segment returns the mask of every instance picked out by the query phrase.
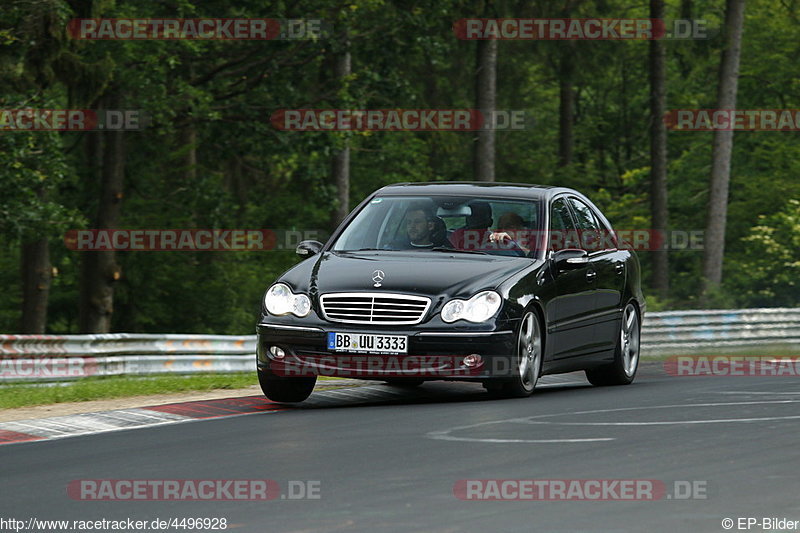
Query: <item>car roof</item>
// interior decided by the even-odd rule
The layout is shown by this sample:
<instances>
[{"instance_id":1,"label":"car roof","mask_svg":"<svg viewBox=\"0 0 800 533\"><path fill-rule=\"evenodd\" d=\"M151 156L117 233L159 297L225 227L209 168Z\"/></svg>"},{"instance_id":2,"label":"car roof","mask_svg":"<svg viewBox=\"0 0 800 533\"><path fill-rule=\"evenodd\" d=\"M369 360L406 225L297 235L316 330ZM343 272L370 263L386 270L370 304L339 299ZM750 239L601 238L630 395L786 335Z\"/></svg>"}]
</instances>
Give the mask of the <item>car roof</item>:
<instances>
[{"instance_id":1,"label":"car roof","mask_svg":"<svg viewBox=\"0 0 800 533\"><path fill-rule=\"evenodd\" d=\"M575 190L559 186L498 182L454 181L440 181L438 182L414 182L398 183L386 186L376 191L376 195L385 196L396 196L422 194L429 195L475 196L505 198L527 198L546 199L561 193L571 193L581 195Z\"/></svg>"}]
</instances>

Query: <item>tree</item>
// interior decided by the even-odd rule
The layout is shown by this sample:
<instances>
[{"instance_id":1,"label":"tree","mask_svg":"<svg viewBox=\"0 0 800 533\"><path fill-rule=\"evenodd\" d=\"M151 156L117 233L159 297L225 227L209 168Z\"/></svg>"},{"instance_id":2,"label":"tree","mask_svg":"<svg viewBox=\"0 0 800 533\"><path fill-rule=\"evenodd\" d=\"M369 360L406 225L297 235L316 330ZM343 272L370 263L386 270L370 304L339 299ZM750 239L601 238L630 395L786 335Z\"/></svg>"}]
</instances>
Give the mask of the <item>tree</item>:
<instances>
[{"instance_id":1,"label":"tree","mask_svg":"<svg viewBox=\"0 0 800 533\"><path fill-rule=\"evenodd\" d=\"M667 147L667 133L663 118L666 111L666 53L664 40L654 38L649 44L650 94L650 195L651 229L655 231L664 232L668 227ZM668 254L666 250L652 251L652 286L661 298L666 298L669 290L669 275ZM650 0L650 19L664 20L664 0Z\"/></svg>"},{"instance_id":2,"label":"tree","mask_svg":"<svg viewBox=\"0 0 800 533\"><path fill-rule=\"evenodd\" d=\"M20 329L22 333L40 334L45 332L47 320L47 312L52 273L52 266L50 262L49 241L47 237L40 237L34 240L24 240L21 246L22 300L22 317Z\"/></svg>"},{"instance_id":3,"label":"tree","mask_svg":"<svg viewBox=\"0 0 800 533\"><path fill-rule=\"evenodd\" d=\"M342 141L345 145L333 153L331 167L332 180L336 191L337 202L334 214L334 227L343 221L350 212L349 202L350 192L350 151L349 140L345 137ZM336 55L333 60L334 64L333 73L334 78L341 87L346 87L348 79L352 72L351 59L351 53L346 42L346 49Z\"/></svg>"},{"instance_id":4,"label":"tree","mask_svg":"<svg viewBox=\"0 0 800 533\"><path fill-rule=\"evenodd\" d=\"M495 147L496 133L493 122L494 111L496 110L497 92L496 80L497 72L498 40L492 38L482 40L478 40L476 50L475 87L475 93L476 109L483 115L485 124L476 133L474 141L473 164L473 176L476 181L495 181ZM487 2L484 14L489 14L491 2Z\"/></svg>"},{"instance_id":5,"label":"tree","mask_svg":"<svg viewBox=\"0 0 800 533\"><path fill-rule=\"evenodd\" d=\"M116 260L116 252L113 250L84 252L81 268L81 286L79 308L79 328L84 333L106 333L111 331L111 321L114 310L114 289L121 276L121 270ZM100 190L98 210L93 220L93 228L101 230L117 229L121 216L124 193L126 156L125 151L125 136L129 133L122 131L90 132L96 139L89 139L90 157L101 165L97 172L100 182ZM121 109L118 97L113 94L103 98L107 109Z\"/></svg>"},{"instance_id":6,"label":"tree","mask_svg":"<svg viewBox=\"0 0 800 533\"><path fill-rule=\"evenodd\" d=\"M715 130L714 134L712 154L712 163L705 235L705 246L703 260L703 294L705 298L721 284L725 243L727 212L733 143L733 130ZM744 18L745 0L727 0L726 6L725 23L726 46L722 54L720 65L716 109L736 109L736 104Z\"/></svg>"},{"instance_id":7,"label":"tree","mask_svg":"<svg viewBox=\"0 0 800 533\"><path fill-rule=\"evenodd\" d=\"M559 84L559 126L558 149L558 165L563 168L572 164L574 142L573 127L575 111L574 66L574 61L571 43L564 43L565 45L560 56L560 61L558 66Z\"/></svg>"},{"instance_id":8,"label":"tree","mask_svg":"<svg viewBox=\"0 0 800 533\"><path fill-rule=\"evenodd\" d=\"M13 239L19 246L19 258L21 297L19 331L26 333L45 333L49 298L53 270L50 255L50 241L70 223L79 220L75 212L62 205L58 190L71 176L66 163L60 134L53 132L0 132L0 190L4 191L0 205L0 232L13 235ZM58 83L60 68L66 58L64 27L66 19L64 12L59 10L57 3L14 2L4 13L4 21L0 26L0 80L3 86L0 92L0 108L17 109L21 107L56 108L64 107L65 93Z\"/></svg>"},{"instance_id":9,"label":"tree","mask_svg":"<svg viewBox=\"0 0 800 533\"><path fill-rule=\"evenodd\" d=\"M574 147L574 139L573 128L575 117L576 94L575 89L575 48L572 40L559 43L560 47L558 58L558 63L556 68L559 82L559 112L558 167L566 167L572 164ZM566 0L560 11L560 17L569 18L578 4L573 0Z\"/></svg>"}]
</instances>

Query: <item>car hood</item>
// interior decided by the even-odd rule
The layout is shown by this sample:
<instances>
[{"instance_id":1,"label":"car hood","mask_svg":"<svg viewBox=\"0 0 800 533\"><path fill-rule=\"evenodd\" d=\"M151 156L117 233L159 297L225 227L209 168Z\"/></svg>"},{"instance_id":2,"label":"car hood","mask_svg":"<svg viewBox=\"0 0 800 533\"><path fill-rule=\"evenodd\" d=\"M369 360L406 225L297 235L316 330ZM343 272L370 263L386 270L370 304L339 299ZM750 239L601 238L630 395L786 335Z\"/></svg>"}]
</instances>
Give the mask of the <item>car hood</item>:
<instances>
[{"instance_id":1,"label":"car hood","mask_svg":"<svg viewBox=\"0 0 800 533\"><path fill-rule=\"evenodd\" d=\"M526 258L424 251L424 252L369 251L365 252L326 252L302 262L285 274L281 280L291 284L296 290L316 294L324 294L334 292L394 292L419 294L431 296L468 297L481 290L494 288L517 272L534 266L536 262ZM384 276L377 288L373 278L378 269Z\"/></svg>"}]
</instances>

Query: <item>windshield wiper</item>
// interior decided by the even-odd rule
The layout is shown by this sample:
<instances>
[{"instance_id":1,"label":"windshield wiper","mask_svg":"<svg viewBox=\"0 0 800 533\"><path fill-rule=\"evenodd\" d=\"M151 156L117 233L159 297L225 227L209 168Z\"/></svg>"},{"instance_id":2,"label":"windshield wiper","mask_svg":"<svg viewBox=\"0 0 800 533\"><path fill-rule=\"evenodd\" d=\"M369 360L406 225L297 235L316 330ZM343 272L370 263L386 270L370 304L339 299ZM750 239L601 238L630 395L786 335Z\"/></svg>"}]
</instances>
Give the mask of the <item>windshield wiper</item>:
<instances>
[{"instance_id":1,"label":"windshield wiper","mask_svg":"<svg viewBox=\"0 0 800 533\"><path fill-rule=\"evenodd\" d=\"M444 247L438 246L440 247L433 247L429 249L433 251L452 253L474 254L483 255L491 255L486 252L475 250L469 250L457 249Z\"/></svg>"}]
</instances>

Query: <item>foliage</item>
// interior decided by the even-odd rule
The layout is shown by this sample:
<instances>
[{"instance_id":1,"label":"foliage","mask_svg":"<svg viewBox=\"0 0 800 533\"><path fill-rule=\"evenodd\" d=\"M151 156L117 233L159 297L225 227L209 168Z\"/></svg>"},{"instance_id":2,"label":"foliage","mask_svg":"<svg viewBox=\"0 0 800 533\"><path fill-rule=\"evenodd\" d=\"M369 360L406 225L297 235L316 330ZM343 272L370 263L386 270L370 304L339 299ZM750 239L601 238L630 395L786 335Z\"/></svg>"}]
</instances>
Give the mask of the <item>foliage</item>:
<instances>
[{"instance_id":1,"label":"foliage","mask_svg":"<svg viewBox=\"0 0 800 533\"><path fill-rule=\"evenodd\" d=\"M729 282L730 292L736 296L737 303L745 302L749 305L768 307L773 306L794 306L800 298L800 199L791 199L781 211L767 215L759 215L758 221L741 240L741 248L735 256L731 256L726 267L729 273Z\"/></svg>"},{"instance_id":2,"label":"foliage","mask_svg":"<svg viewBox=\"0 0 800 533\"><path fill-rule=\"evenodd\" d=\"M94 106L101 95L117 90L125 108L146 110L152 121L145 131L128 133L121 228L291 228L328 230L336 191L330 181L330 155L347 140L351 148L351 206L378 187L392 182L471 179L472 133L399 132L309 133L276 131L268 122L272 111L290 108L471 108L474 104L475 43L454 38L452 21L481 12L483 3L465 0L348 0L342 1L183 0L166 4L155 0L13 0L0 23L0 108ZM499 44L498 109L524 110L536 119L534 128L497 133L497 180L574 186L595 199L617 228L640 229L649 226L648 47L646 42L503 41ZM58 273L51 288L48 331L75 333L80 254L65 248L60 237L68 229L91 227L98 205L99 183L84 146L91 133L0 133L0 275L9 290L0 295L0 330L12 331L19 321L19 242L25 236L48 236L52 262ZM123 272L115 294L114 331L251 333L264 289L298 259L288 251L260 252L122 252L117 258ZM795 132L737 133L735 137L724 282L718 305L800 305L797 287L796 198L800 197L800 146ZM64 22L73 17L225 17L322 18L333 23L333 34L326 39L294 41L75 41L65 38ZM800 86L790 58L798 56L797 22L800 0L748 0L739 94L739 108L800 108ZM670 225L675 230L703 230L713 134L704 132L669 133ZM668 108L714 107L721 38L667 42ZM575 55L574 164L558 169L559 58L569 51ZM671 295L653 305L663 309L697 306L701 252L670 253ZM574 17L647 17L647 4L600 0L575 3ZM714 28L723 20L723 4L709 0L667 1L668 17L677 18L685 8ZM492 4L498 17L561 16L552 1L508 1ZM331 56L347 48L353 53L352 73L341 88L331 74ZM649 255L642 251L643 272L648 283ZM188 163L194 148L197 164Z\"/></svg>"}]
</instances>

